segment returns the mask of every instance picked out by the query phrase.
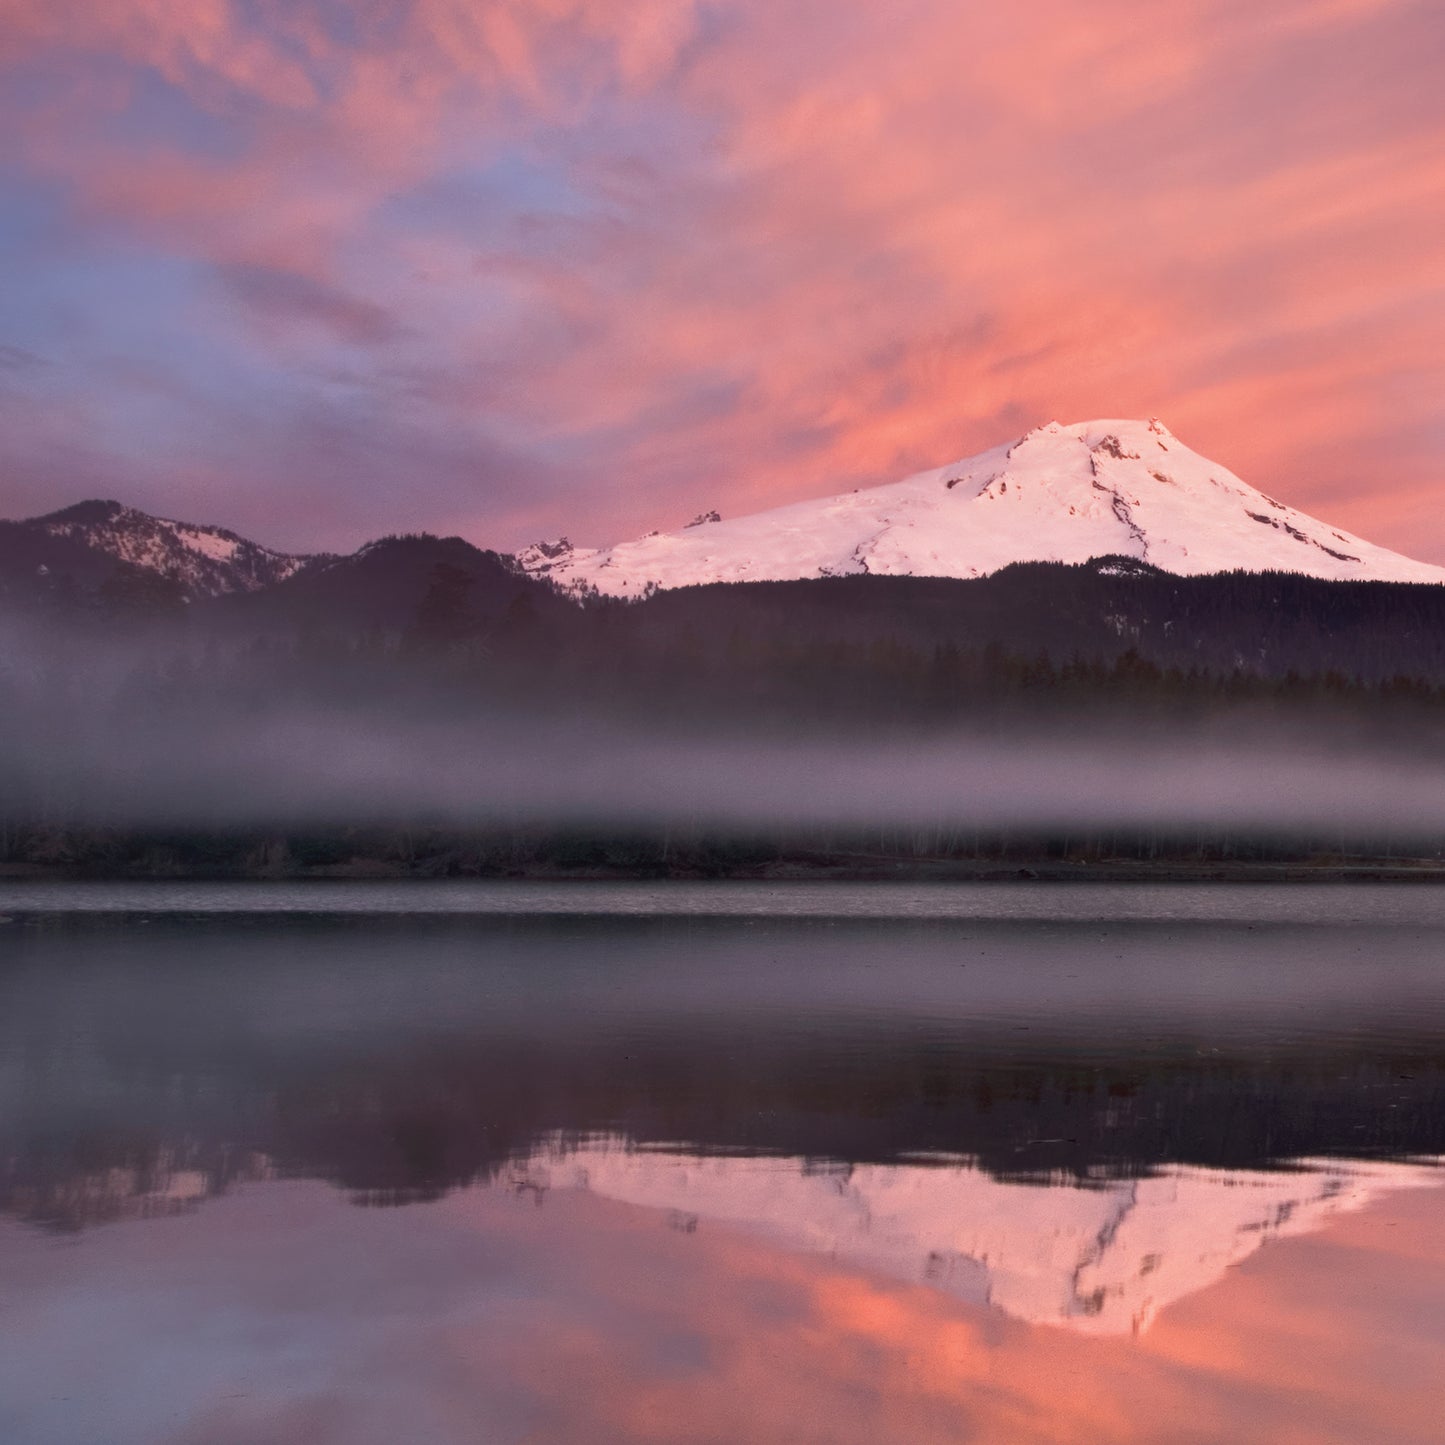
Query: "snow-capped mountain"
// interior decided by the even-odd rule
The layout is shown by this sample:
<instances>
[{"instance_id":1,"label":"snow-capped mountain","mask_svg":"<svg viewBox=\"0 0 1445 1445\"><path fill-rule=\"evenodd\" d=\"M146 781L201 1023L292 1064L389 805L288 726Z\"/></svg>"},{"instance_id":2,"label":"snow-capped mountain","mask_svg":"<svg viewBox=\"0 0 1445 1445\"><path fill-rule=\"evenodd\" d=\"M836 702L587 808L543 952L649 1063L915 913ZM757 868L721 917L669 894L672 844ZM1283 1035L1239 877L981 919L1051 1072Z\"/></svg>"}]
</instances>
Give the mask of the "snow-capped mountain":
<instances>
[{"instance_id":1,"label":"snow-capped mountain","mask_svg":"<svg viewBox=\"0 0 1445 1445\"><path fill-rule=\"evenodd\" d=\"M520 566L570 589L625 596L703 583L799 579L864 573L961 578L983 576L1022 560L1077 563L1108 556L1133 557L1175 574L1281 570L1329 579L1445 583L1445 568L1415 561L1326 524L1270 497L1178 441L1159 421L1104 420L1037 428L1007 446L896 482L726 520L707 512L680 530L600 549L581 549L566 541L536 544L518 555Z\"/></svg>"},{"instance_id":2,"label":"snow-capped mountain","mask_svg":"<svg viewBox=\"0 0 1445 1445\"><path fill-rule=\"evenodd\" d=\"M1207 1286L1272 1239L1305 1233L1396 1190L1441 1185L1439 1162L1303 1161L1293 1168L1268 1171L1168 1167L1143 1179L1104 1181L1093 1187L1044 1187L998 1180L966 1163L874 1164L832 1169L797 1158L688 1155L670 1150L630 1150L622 1140L605 1138L568 1147L557 1140L514 1166L507 1180L514 1189L581 1188L615 1200L663 1211L673 1226L691 1232L704 1223L736 1227L792 1248L911 1282L926 1283L1025 1321L1099 1334L1141 1333L1165 1306Z\"/></svg>"},{"instance_id":3,"label":"snow-capped mountain","mask_svg":"<svg viewBox=\"0 0 1445 1445\"><path fill-rule=\"evenodd\" d=\"M275 552L223 528L159 518L114 501L92 500L12 525L42 544L47 539L61 539L118 562L143 569L176 585L190 599L254 591L290 577L315 559Z\"/></svg>"}]
</instances>

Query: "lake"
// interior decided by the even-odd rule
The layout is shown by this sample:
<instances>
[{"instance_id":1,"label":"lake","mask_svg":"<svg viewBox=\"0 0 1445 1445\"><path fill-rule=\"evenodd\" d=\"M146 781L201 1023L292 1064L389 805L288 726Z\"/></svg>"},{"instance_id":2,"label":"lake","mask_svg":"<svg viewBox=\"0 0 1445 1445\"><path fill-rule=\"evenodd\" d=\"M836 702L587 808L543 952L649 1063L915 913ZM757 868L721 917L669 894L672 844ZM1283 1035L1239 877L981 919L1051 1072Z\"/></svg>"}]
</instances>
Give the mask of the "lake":
<instances>
[{"instance_id":1,"label":"lake","mask_svg":"<svg viewBox=\"0 0 1445 1445\"><path fill-rule=\"evenodd\" d=\"M0 1440L25 1445L305 1445L541 1441L1438 1441L1445 1324L1445 889L1422 886L528 884L30 884L0 882Z\"/></svg>"}]
</instances>

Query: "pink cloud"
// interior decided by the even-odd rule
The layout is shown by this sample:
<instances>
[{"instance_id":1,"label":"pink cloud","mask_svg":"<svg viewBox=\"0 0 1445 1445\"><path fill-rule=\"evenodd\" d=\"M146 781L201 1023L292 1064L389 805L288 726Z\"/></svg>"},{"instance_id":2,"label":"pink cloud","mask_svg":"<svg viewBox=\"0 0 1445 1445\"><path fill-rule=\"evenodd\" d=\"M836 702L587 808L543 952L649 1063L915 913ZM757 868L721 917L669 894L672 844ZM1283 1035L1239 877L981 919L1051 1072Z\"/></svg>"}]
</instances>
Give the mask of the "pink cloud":
<instances>
[{"instance_id":1,"label":"pink cloud","mask_svg":"<svg viewBox=\"0 0 1445 1445\"><path fill-rule=\"evenodd\" d=\"M898 6L578 0L415 0L404 7L353 6L342 28L313 5L17 0L0 23L0 58L51 68L52 92L21 145L25 165L68 186L80 224L117 226L143 243L273 281L269 294L338 298L398 321L383 342L402 349L409 407L424 396L432 425L463 442L479 411L519 451L582 459L575 492L526 502L457 497L451 508L479 538L511 546L546 528L606 541L716 505L730 512L877 480L987 446L1049 417L1153 413L1259 485L1409 551L1445 558L1445 525L1412 500L1439 486L1445 278L1437 236L1445 204L1438 36L1431 7L1402 0L1190 0L1164 7L1109 0L1084 12L1059 0L1008 10L912 0ZM114 66L165 80L233 131L222 153L106 125L134 102ZM419 220L406 207L432 184L506 164L545 177L552 191L499 193L503 220L442 204ZM250 340L295 355L284 326Z\"/></svg>"}]
</instances>

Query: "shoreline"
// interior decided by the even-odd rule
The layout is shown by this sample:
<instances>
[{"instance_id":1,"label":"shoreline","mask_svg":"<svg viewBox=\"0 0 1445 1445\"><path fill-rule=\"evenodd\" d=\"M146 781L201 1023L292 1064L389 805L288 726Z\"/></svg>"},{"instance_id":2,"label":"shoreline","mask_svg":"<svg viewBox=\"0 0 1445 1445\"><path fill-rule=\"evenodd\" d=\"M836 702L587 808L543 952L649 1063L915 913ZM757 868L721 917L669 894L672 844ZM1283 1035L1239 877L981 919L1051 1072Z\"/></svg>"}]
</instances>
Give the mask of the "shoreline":
<instances>
[{"instance_id":1,"label":"shoreline","mask_svg":"<svg viewBox=\"0 0 1445 1445\"><path fill-rule=\"evenodd\" d=\"M658 867L594 866L568 868L542 864L505 869L472 869L438 866L438 859L398 864L363 858L340 864L246 869L107 867L81 864L0 864L0 886L5 883L298 882L322 884L367 882L598 883L646 882L655 884L708 882L873 884L877 883L1104 884L1219 884L1445 883L1445 860L1244 861L1116 860L1082 863L1057 860L906 859L850 856L846 858L779 860L763 864Z\"/></svg>"}]
</instances>

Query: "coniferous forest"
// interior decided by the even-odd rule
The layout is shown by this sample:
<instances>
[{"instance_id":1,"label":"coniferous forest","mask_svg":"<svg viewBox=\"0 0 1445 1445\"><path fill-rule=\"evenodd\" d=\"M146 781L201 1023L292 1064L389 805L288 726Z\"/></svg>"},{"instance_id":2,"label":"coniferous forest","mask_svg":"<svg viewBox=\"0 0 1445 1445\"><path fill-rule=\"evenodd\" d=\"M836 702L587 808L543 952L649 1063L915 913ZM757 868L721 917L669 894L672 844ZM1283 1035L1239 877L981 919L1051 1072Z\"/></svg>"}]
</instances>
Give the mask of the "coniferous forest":
<instances>
[{"instance_id":1,"label":"coniferous forest","mask_svg":"<svg viewBox=\"0 0 1445 1445\"><path fill-rule=\"evenodd\" d=\"M1441 849L1430 808L1289 807L1289 790L1327 797L1340 770L1432 760L1445 730L1445 592L1422 585L1330 582L1282 573L1177 577L1128 559L1016 565L979 580L856 577L677 589L632 601L565 595L455 538L388 537L354 556L251 592L189 602L155 575L118 565L103 577L60 573L7 586L5 667L0 672L0 863L10 869L106 874L315 875L366 873L781 876L841 869L866 876L1079 873L1098 868L1425 867ZM1229 750L1310 764L1286 778L1274 814L1201 807L1198 762ZM1037 758L1037 793L1097 771L1094 784L1052 815L1045 798L1013 811L1005 800ZM847 805L851 778L865 774L871 803L866 822ZM345 782L360 769L381 782L361 804ZM1122 805L1140 771L1150 778L1149 806ZM800 745L835 765L795 767ZM1171 774L1194 772L1171 811ZM737 802L755 783L758 807Z\"/></svg>"}]
</instances>

